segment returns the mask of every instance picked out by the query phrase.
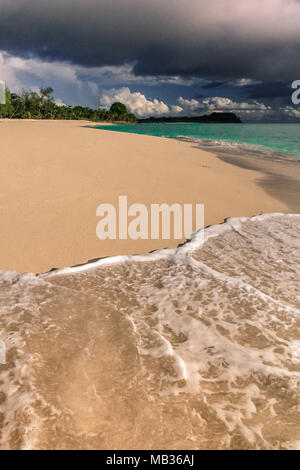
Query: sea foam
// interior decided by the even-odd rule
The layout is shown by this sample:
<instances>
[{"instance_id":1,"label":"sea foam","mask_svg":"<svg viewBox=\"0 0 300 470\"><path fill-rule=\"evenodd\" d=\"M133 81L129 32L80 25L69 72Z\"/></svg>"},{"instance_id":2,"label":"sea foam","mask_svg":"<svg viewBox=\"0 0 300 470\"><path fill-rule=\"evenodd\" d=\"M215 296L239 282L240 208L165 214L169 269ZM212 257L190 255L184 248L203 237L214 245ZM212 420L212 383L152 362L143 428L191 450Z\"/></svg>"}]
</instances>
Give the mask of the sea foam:
<instances>
[{"instance_id":1,"label":"sea foam","mask_svg":"<svg viewBox=\"0 0 300 470\"><path fill-rule=\"evenodd\" d=\"M1 448L120 448L187 449L210 448L296 448L300 439L299 414L300 365L299 356L300 328L300 252L299 248L300 215L266 214L250 218L231 218L221 224L205 229L204 240L196 232L184 246L138 256L119 256L76 267L61 269L39 276L1 273L0 308L1 338L7 344L7 364L1 366L2 395Z\"/></svg>"}]
</instances>

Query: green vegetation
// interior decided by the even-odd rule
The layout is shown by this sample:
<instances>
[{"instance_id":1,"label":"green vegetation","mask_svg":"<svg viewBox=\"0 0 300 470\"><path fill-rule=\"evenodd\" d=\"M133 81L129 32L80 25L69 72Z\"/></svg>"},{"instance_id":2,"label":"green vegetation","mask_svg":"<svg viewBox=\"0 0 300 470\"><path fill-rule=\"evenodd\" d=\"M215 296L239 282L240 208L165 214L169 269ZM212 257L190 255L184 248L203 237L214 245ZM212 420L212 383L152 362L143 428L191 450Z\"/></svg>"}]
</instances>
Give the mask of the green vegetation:
<instances>
[{"instance_id":1,"label":"green vegetation","mask_svg":"<svg viewBox=\"0 0 300 470\"><path fill-rule=\"evenodd\" d=\"M136 123L137 120L133 113L129 113L125 105L118 102L113 104L109 111L102 109L92 109L87 107L77 106L68 106L64 105L60 106L56 104L52 96L53 92L53 88L49 87L40 89L39 93L32 91L24 91L19 95L12 93L6 88L6 104L0 106L0 118L21 119L46 119L69 120L88 120L96 122L104 121L115 122L123 122Z\"/></svg>"},{"instance_id":2,"label":"green vegetation","mask_svg":"<svg viewBox=\"0 0 300 470\"><path fill-rule=\"evenodd\" d=\"M119 102L116 102L112 104L110 110L111 113L114 113L118 115L126 115L128 113L127 109L125 105Z\"/></svg>"}]
</instances>

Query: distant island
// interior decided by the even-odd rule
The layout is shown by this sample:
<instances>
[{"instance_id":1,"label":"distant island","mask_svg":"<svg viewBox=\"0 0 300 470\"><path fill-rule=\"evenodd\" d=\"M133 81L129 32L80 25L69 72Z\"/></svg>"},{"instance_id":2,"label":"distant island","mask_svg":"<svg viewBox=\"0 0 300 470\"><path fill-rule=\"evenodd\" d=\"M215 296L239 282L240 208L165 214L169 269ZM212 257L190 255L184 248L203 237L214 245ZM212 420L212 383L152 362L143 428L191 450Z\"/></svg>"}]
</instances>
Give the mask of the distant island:
<instances>
[{"instance_id":1,"label":"distant island","mask_svg":"<svg viewBox=\"0 0 300 470\"><path fill-rule=\"evenodd\" d=\"M138 122L141 123L187 123L185 122L192 123L242 123L240 117L233 113L227 112L221 113L223 112L213 112L212 114L208 115L188 117L152 117L145 119L139 119Z\"/></svg>"}]
</instances>

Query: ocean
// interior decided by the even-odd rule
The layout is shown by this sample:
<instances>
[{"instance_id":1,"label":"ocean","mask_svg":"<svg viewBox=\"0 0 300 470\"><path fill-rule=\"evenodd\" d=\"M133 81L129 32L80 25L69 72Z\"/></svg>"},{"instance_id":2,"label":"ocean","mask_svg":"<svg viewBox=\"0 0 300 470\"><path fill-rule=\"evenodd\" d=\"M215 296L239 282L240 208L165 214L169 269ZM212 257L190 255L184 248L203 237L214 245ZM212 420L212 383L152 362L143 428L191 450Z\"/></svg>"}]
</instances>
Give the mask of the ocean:
<instances>
[{"instance_id":1,"label":"ocean","mask_svg":"<svg viewBox=\"0 0 300 470\"><path fill-rule=\"evenodd\" d=\"M179 138L196 142L201 146L212 151L225 150L245 150L257 153L261 152L263 156L280 156L300 159L300 124L202 124L194 123L190 124L182 123L177 124L171 123L144 123L146 124L128 125L94 126L96 128L115 131L166 137L175 138Z\"/></svg>"},{"instance_id":2,"label":"ocean","mask_svg":"<svg viewBox=\"0 0 300 470\"><path fill-rule=\"evenodd\" d=\"M0 339L7 346L6 364L0 365L0 447L6 449L300 449L300 215L271 214L245 218L235 218L206 229L203 245L196 232L189 242L176 249L168 249L139 256L123 256L105 259L78 267L62 269L38 276L8 272L0 272Z\"/></svg>"}]
</instances>

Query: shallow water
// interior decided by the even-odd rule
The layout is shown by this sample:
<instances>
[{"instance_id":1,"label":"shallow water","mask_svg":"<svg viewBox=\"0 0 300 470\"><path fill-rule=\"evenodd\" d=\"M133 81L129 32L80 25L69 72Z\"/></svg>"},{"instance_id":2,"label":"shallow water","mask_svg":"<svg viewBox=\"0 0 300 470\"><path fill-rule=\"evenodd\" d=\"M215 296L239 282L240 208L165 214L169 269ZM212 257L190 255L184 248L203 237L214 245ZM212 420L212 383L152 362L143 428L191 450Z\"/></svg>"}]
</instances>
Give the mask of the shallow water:
<instances>
[{"instance_id":1,"label":"shallow water","mask_svg":"<svg viewBox=\"0 0 300 470\"><path fill-rule=\"evenodd\" d=\"M300 124L245 124L221 124L189 123L143 123L134 125L115 125L95 126L95 129L99 128L108 131L114 131L185 139L198 143L203 148L217 153L221 151L254 152L264 158L268 156L281 158L288 157L300 160Z\"/></svg>"},{"instance_id":2,"label":"shallow water","mask_svg":"<svg viewBox=\"0 0 300 470\"><path fill-rule=\"evenodd\" d=\"M0 339L5 341L7 348L7 365L0 365L1 447L17 449L145 449L202 449L221 448L258 449L300 448L300 215L277 215L262 215L251 219L229 219L226 223L206 229L204 245L196 234L190 242L177 249L164 250L143 256L115 258L80 267L60 270L38 277L2 272L0 278Z\"/></svg>"}]
</instances>

